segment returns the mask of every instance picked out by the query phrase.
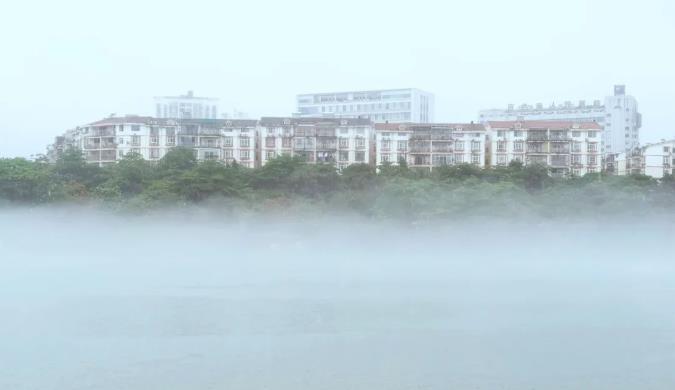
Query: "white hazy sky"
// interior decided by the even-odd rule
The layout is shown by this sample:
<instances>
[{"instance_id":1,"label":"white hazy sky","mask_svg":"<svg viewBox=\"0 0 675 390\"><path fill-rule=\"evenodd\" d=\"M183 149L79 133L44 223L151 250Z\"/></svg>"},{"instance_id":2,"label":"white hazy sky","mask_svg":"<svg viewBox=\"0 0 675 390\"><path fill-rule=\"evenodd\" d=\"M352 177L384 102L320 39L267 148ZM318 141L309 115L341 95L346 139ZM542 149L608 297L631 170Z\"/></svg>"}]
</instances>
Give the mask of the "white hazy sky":
<instances>
[{"instance_id":1,"label":"white hazy sky","mask_svg":"<svg viewBox=\"0 0 675 390\"><path fill-rule=\"evenodd\" d=\"M511 104L602 98L618 83L627 84L627 92L637 98L644 117L641 142L675 137L673 108L675 104L675 53L672 42L675 37L675 6L671 0L568 0L555 2L538 0L406 1L343 0L326 2L303 0L265 1L254 0L192 1L52 1L8 0L3 5L0 31L0 158L44 152L46 144L66 129L115 113L152 114L152 96L180 94L191 88L198 95L221 97L225 111L233 107L254 115L289 115L294 109L295 94L339 90L416 87L435 92L437 121L475 121L478 109L501 107Z\"/></svg>"}]
</instances>

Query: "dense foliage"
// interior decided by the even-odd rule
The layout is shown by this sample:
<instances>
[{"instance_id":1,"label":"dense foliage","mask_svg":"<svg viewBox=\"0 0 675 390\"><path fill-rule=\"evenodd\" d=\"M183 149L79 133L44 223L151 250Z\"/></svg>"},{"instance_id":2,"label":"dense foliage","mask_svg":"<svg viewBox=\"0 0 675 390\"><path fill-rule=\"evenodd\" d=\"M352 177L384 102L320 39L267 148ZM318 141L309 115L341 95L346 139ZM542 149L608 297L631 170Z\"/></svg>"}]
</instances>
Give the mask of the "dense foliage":
<instances>
[{"instance_id":1,"label":"dense foliage","mask_svg":"<svg viewBox=\"0 0 675 390\"><path fill-rule=\"evenodd\" d=\"M439 167L431 173L411 170L404 164L383 166L379 172L369 165L352 165L338 174L333 166L307 164L295 158L282 156L257 169L242 168L236 164L227 165L216 162L197 162L191 150L178 148L169 152L159 163L151 163L136 155L128 155L116 164L103 168L88 164L78 150L67 150L55 164L21 159L0 159L0 201L28 204L90 202L143 209L161 206L176 206L220 200L230 208L283 212L349 212L384 218L392 217L413 219L450 218L463 215L486 216L536 215L572 217L576 215L636 214L652 211L672 210L675 199L675 180L671 175L659 181L645 176L620 177L597 174L568 179L554 179L549 176L546 167L513 163L507 167L484 169L469 165Z\"/></svg>"}]
</instances>

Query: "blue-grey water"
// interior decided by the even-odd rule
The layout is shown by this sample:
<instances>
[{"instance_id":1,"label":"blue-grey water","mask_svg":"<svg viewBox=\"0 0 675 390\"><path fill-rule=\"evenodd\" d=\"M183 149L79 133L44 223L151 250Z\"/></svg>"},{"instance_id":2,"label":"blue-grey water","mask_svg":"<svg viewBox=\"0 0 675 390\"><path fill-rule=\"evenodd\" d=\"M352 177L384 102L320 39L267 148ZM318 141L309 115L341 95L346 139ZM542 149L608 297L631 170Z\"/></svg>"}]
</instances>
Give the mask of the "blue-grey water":
<instances>
[{"instance_id":1,"label":"blue-grey water","mask_svg":"<svg viewBox=\"0 0 675 390\"><path fill-rule=\"evenodd\" d=\"M593 222L521 221L512 223L483 221L425 226L335 218L284 220L252 216L234 219L212 212L193 217L122 217L65 210L0 210L0 389L183 390L222 389L675 389L675 227L667 220Z\"/></svg>"}]
</instances>

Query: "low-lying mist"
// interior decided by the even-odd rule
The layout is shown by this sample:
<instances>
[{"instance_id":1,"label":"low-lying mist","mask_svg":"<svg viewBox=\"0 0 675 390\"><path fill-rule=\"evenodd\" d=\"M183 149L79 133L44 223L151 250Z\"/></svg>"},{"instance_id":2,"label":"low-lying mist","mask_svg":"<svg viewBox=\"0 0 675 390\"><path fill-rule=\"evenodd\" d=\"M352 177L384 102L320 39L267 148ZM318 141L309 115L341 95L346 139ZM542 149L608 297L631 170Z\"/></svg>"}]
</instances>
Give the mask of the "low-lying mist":
<instances>
[{"instance_id":1,"label":"low-lying mist","mask_svg":"<svg viewBox=\"0 0 675 390\"><path fill-rule=\"evenodd\" d=\"M45 207L41 208L0 208L0 389L399 389L636 389L672 389L675 385L675 299L674 226L670 217L650 215L607 219L519 218L446 218L427 223L362 217L330 216L223 212L223 208L198 207L136 215L118 214L94 209Z\"/></svg>"}]
</instances>

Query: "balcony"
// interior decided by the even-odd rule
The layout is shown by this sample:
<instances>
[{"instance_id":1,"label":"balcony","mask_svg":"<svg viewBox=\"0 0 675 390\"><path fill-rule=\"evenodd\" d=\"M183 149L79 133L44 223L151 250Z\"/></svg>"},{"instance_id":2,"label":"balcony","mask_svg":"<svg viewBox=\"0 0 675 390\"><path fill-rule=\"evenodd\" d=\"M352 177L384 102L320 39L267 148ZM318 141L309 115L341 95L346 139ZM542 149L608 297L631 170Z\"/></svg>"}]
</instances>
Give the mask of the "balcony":
<instances>
[{"instance_id":1,"label":"balcony","mask_svg":"<svg viewBox=\"0 0 675 390\"><path fill-rule=\"evenodd\" d=\"M567 156L552 156L550 165L553 167L567 167L569 164L569 160L570 159L566 158ZM565 157L565 158L557 158L559 157Z\"/></svg>"},{"instance_id":2,"label":"balcony","mask_svg":"<svg viewBox=\"0 0 675 390\"><path fill-rule=\"evenodd\" d=\"M318 142L316 148L319 150L337 150L337 143L335 142Z\"/></svg>"},{"instance_id":3,"label":"balcony","mask_svg":"<svg viewBox=\"0 0 675 390\"><path fill-rule=\"evenodd\" d=\"M572 140L572 138L568 136L565 135L561 136L555 136L551 135L549 138L550 141L555 142L568 142Z\"/></svg>"},{"instance_id":4,"label":"balcony","mask_svg":"<svg viewBox=\"0 0 675 390\"><path fill-rule=\"evenodd\" d=\"M438 145L434 144L432 147L432 152L437 153L452 153L454 150L451 143L449 146L448 144L443 145L445 144Z\"/></svg>"}]
</instances>

